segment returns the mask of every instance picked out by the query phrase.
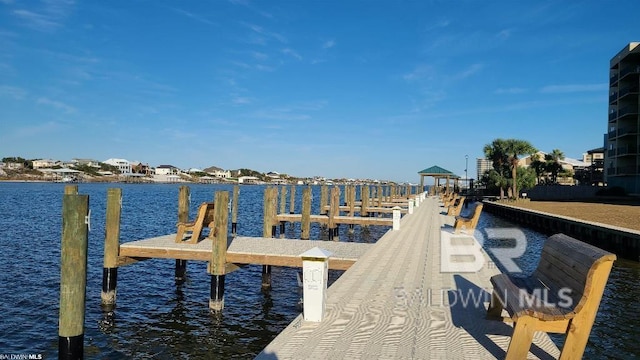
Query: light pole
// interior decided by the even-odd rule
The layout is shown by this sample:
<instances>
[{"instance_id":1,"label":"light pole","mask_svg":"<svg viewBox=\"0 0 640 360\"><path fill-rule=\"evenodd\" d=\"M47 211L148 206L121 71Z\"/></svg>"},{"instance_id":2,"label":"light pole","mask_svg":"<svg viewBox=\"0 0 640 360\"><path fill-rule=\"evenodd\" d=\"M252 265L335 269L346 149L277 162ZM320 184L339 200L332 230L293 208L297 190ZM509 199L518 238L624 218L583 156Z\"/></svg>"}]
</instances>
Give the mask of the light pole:
<instances>
[{"instance_id":1,"label":"light pole","mask_svg":"<svg viewBox=\"0 0 640 360\"><path fill-rule=\"evenodd\" d=\"M469 192L468 175L467 173L468 169L468 160L469 156L467 155L465 155L465 183L466 185L467 193Z\"/></svg>"}]
</instances>

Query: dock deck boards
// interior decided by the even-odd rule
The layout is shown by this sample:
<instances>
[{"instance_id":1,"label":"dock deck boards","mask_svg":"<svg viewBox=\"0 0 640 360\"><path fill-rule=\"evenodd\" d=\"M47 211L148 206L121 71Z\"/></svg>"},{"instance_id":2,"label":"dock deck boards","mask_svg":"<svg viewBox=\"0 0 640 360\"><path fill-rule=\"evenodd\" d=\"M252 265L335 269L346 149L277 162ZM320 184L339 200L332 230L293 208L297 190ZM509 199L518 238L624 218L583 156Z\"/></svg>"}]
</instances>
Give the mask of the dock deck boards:
<instances>
[{"instance_id":1,"label":"dock deck boards","mask_svg":"<svg viewBox=\"0 0 640 360\"><path fill-rule=\"evenodd\" d=\"M346 270L374 244L315 240L281 239L253 237L237 237L232 239L228 247L226 260L230 263L243 264L260 264L267 265L301 267L302 263L299 255L317 246L334 253L329 262L330 269ZM175 234L124 243L120 247L120 256L134 258L162 258L207 261L211 260L212 244L211 239L205 238L196 244L182 243L175 243Z\"/></svg>"},{"instance_id":2,"label":"dock deck boards","mask_svg":"<svg viewBox=\"0 0 640 360\"><path fill-rule=\"evenodd\" d=\"M389 231L344 274L328 290L325 318L321 323L304 322L300 315L286 328L258 355L256 359L446 359L485 359L504 358L512 330L510 324L485 319L486 304L465 307L455 296L460 293L491 291L490 277L499 271L486 265L481 271L470 273L445 273L440 271L440 233L442 224L452 225L451 218L441 215L437 200L430 198L412 214L402 218L400 231ZM560 352L546 333L536 333L529 358L557 358Z\"/></svg>"},{"instance_id":3,"label":"dock deck boards","mask_svg":"<svg viewBox=\"0 0 640 360\"><path fill-rule=\"evenodd\" d=\"M334 222L337 224L350 224L369 225L388 226L392 226L393 222L392 218L379 218L371 217L349 216L339 215L341 216L334 216ZM282 214L277 214L276 217L277 221L294 222L301 222L302 216L301 214L288 214L284 213ZM324 224L328 224L329 220L328 215L310 215L310 222Z\"/></svg>"}]
</instances>

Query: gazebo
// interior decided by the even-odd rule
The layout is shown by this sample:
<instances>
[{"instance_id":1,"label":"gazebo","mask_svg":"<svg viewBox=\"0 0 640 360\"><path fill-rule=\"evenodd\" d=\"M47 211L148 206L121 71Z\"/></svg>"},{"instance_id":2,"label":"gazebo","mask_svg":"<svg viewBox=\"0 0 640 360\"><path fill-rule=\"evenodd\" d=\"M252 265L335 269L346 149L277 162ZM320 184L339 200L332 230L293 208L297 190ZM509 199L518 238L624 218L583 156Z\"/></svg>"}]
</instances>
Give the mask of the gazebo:
<instances>
[{"instance_id":1,"label":"gazebo","mask_svg":"<svg viewBox=\"0 0 640 360\"><path fill-rule=\"evenodd\" d=\"M434 183L435 190L436 192L440 185L440 179L446 179L446 191L449 192L449 180L452 179L454 180L456 185L461 176L456 175L450 171L438 166L433 166L426 169L419 171L418 173L420 176L420 186L422 190L424 187L424 177L429 176L434 178Z\"/></svg>"}]
</instances>

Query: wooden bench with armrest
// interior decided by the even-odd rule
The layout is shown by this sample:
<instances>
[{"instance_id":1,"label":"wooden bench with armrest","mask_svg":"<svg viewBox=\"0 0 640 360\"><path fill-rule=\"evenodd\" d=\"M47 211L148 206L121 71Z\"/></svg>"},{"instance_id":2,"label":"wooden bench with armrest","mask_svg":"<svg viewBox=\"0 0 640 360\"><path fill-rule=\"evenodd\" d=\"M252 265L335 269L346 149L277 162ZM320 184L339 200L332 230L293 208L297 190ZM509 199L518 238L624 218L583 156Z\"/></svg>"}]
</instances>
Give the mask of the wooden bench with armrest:
<instances>
[{"instance_id":1,"label":"wooden bench with armrest","mask_svg":"<svg viewBox=\"0 0 640 360\"><path fill-rule=\"evenodd\" d=\"M483 203L477 203L474 208L472 213L470 217L465 217L460 215L455 217L454 230L455 234L456 233L460 232L463 228L470 232L475 230L483 207Z\"/></svg>"},{"instance_id":2,"label":"wooden bench with armrest","mask_svg":"<svg viewBox=\"0 0 640 360\"><path fill-rule=\"evenodd\" d=\"M214 213L214 202L204 202L199 207L196 219L192 222L178 222L177 225L176 244L183 242L186 232L191 232L191 236L187 243L198 243L201 233L205 226L213 229Z\"/></svg>"},{"instance_id":3,"label":"wooden bench with armrest","mask_svg":"<svg viewBox=\"0 0 640 360\"><path fill-rule=\"evenodd\" d=\"M461 212L462 208L464 204L465 198L466 197L462 196L457 199L457 203L455 202L448 207L447 214L449 216L459 216Z\"/></svg>"},{"instance_id":4,"label":"wooden bench with armrest","mask_svg":"<svg viewBox=\"0 0 640 360\"><path fill-rule=\"evenodd\" d=\"M487 315L491 318L501 318L503 308L509 315L508 320L514 321L514 331L507 352L506 359L526 359L535 331L541 331L566 334L566 339L559 359L581 359L616 255L562 234L556 234L547 239L544 245L538 266L530 277L519 278L504 274L495 275L490 279L494 289Z\"/></svg>"}]
</instances>

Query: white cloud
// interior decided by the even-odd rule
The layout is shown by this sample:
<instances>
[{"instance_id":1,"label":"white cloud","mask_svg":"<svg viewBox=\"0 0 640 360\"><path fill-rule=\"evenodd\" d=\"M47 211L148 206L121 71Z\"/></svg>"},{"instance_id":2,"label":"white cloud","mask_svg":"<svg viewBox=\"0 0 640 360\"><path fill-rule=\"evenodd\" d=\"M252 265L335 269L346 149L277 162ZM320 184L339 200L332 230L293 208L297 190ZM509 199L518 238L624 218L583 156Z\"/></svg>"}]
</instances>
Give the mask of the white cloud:
<instances>
[{"instance_id":1,"label":"white cloud","mask_svg":"<svg viewBox=\"0 0 640 360\"><path fill-rule=\"evenodd\" d=\"M205 24L212 25L217 25L217 24L210 20L204 17L187 11L182 9L175 8L171 9L178 13L194 20Z\"/></svg>"},{"instance_id":2,"label":"white cloud","mask_svg":"<svg viewBox=\"0 0 640 360\"><path fill-rule=\"evenodd\" d=\"M540 93L568 93L583 92L608 91L608 84L604 83L600 84L580 84L558 85L552 85L546 86L540 89Z\"/></svg>"},{"instance_id":3,"label":"white cloud","mask_svg":"<svg viewBox=\"0 0 640 360\"><path fill-rule=\"evenodd\" d=\"M24 89L16 87L4 85L0 85L0 97L4 96L13 98L17 100L23 100L27 93Z\"/></svg>"},{"instance_id":4,"label":"white cloud","mask_svg":"<svg viewBox=\"0 0 640 360\"><path fill-rule=\"evenodd\" d=\"M421 64L416 67L412 72L403 75L404 80L409 81L414 81L425 78L431 78L434 74L434 67L428 64Z\"/></svg>"},{"instance_id":5,"label":"white cloud","mask_svg":"<svg viewBox=\"0 0 640 360\"><path fill-rule=\"evenodd\" d=\"M69 105L59 101L49 99L45 97L42 97L37 100L37 104L40 104L50 106L57 109L62 110L68 113L71 113L76 111L77 110L73 107Z\"/></svg>"},{"instance_id":6,"label":"white cloud","mask_svg":"<svg viewBox=\"0 0 640 360\"><path fill-rule=\"evenodd\" d=\"M475 74L484 68L484 65L480 64L473 64L466 69L459 73L454 75L453 78L455 80L461 80L469 77Z\"/></svg>"},{"instance_id":7,"label":"white cloud","mask_svg":"<svg viewBox=\"0 0 640 360\"><path fill-rule=\"evenodd\" d=\"M523 88L499 88L494 91L495 94L518 94L526 92L527 90Z\"/></svg>"},{"instance_id":8,"label":"white cloud","mask_svg":"<svg viewBox=\"0 0 640 360\"><path fill-rule=\"evenodd\" d=\"M328 40L323 43L322 47L325 49L333 48L336 44L335 40Z\"/></svg>"},{"instance_id":9,"label":"white cloud","mask_svg":"<svg viewBox=\"0 0 640 360\"><path fill-rule=\"evenodd\" d=\"M64 20L68 17L72 10L75 3L73 0L43 0L43 6L36 11L21 9L14 10L12 13L19 18L23 20L25 25L39 31L48 32L55 30L63 25Z\"/></svg>"},{"instance_id":10,"label":"white cloud","mask_svg":"<svg viewBox=\"0 0 640 360\"><path fill-rule=\"evenodd\" d=\"M293 57L297 59L298 60L302 60L302 56L294 50L290 48L286 48L282 50L282 53Z\"/></svg>"}]
</instances>

